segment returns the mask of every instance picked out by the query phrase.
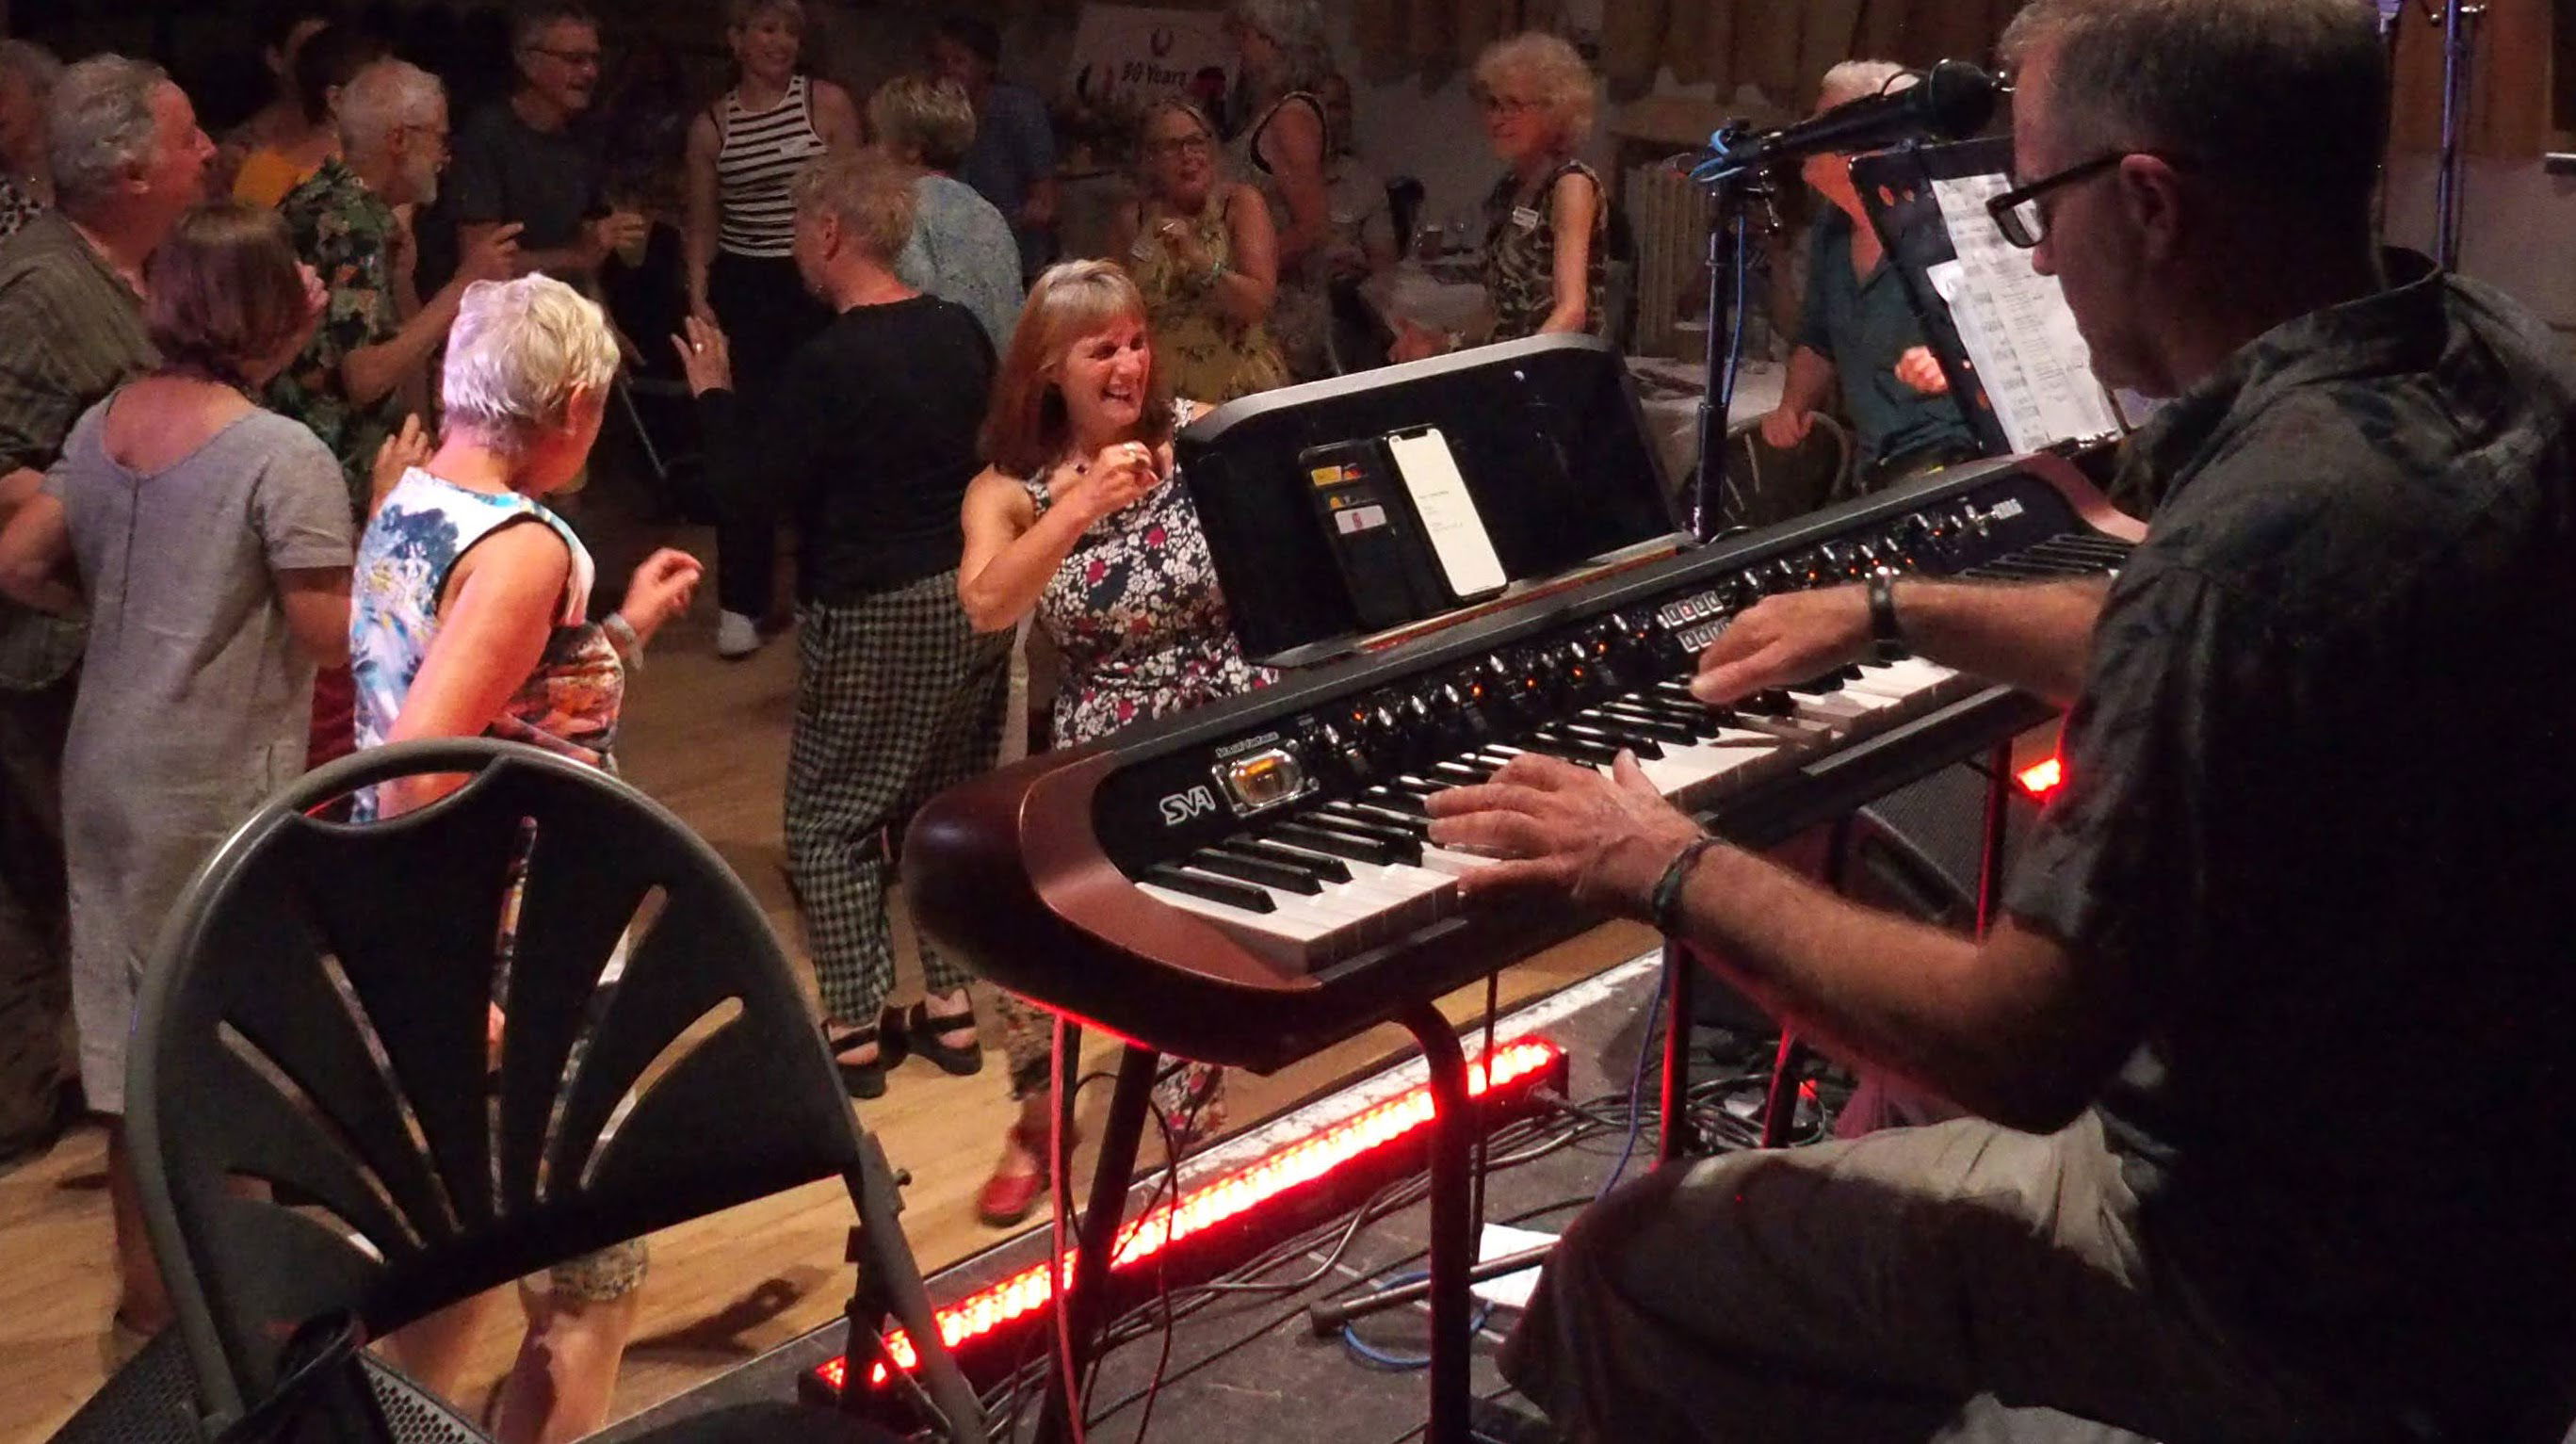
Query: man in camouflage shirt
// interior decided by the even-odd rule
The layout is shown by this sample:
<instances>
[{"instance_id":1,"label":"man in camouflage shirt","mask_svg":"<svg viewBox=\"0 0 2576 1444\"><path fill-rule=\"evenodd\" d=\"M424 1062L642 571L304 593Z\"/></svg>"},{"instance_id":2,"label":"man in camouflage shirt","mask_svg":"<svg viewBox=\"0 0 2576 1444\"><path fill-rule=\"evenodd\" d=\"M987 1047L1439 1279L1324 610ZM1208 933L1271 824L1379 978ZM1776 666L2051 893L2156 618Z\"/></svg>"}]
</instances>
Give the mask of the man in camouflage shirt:
<instances>
[{"instance_id":1,"label":"man in camouflage shirt","mask_svg":"<svg viewBox=\"0 0 2576 1444\"><path fill-rule=\"evenodd\" d=\"M2125 1430L2164 1440L2443 1439L2559 1444L2576 1409L2576 1073L2566 1041L2576 1026L2576 757L2576 367L2544 325L2498 294L2372 244L2388 77L2372 8L2358 0L2036 0L2014 23L2016 190L1996 220L2063 288L2104 381L2175 399L2129 445L2130 493L2157 499L2147 538L2113 581L2002 585L1914 580L1771 597L1738 617L1702 659L1694 692L1716 704L1851 660L1888 633L1927 657L2073 704L2062 743L2066 779L2025 849L1991 932L1975 940L1854 906L1739 850L1707 842L1627 763L1611 778L1538 756L1430 802L1433 840L1508 854L1462 886L1545 886L1665 925L1811 1039L1948 1095L1980 1116L1837 1143L1674 1166L1611 1194L1568 1232L1503 1360L1504 1372L1580 1439L1928 1440L1991 1411L2014 1437Z\"/></svg>"},{"instance_id":2,"label":"man in camouflage shirt","mask_svg":"<svg viewBox=\"0 0 2576 1444\"><path fill-rule=\"evenodd\" d=\"M404 61L382 60L363 68L342 91L338 115L344 149L280 202L301 258L313 267L328 292L324 314L304 352L270 386L271 407L307 423L342 463L354 514L362 523L371 506L375 461L424 392L427 362L447 333L466 285L510 275L514 230L506 228L468 253L455 278L423 305L411 294L411 239L400 209L433 202L447 154L448 116L438 80Z\"/></svg>"}]
</instances>

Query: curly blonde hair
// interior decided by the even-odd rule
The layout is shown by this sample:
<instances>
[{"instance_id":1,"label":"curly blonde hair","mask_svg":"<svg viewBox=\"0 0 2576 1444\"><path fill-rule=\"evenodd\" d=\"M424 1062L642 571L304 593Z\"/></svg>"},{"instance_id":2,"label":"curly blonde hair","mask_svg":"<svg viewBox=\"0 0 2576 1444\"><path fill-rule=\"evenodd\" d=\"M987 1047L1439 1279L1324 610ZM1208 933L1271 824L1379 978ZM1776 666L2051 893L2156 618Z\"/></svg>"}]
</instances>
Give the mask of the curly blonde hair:
<instances>
[{"instance_id":1,"label":"curly blonde hair","mask_svg":"<svg viewBox=\"0 0 2576 1444\"><path fill-rule=\"evenodd\" d=\"M1578 146L1590 135L1598 102L1598 84L1589 66L1571 44L1557 35L1533 31L1505 38L1486 47L1473 66L1473 82L1480 95L1491 95L1506 87L1527 92L1552 119L1566 148Z\"/></svg>"}]
</instances>

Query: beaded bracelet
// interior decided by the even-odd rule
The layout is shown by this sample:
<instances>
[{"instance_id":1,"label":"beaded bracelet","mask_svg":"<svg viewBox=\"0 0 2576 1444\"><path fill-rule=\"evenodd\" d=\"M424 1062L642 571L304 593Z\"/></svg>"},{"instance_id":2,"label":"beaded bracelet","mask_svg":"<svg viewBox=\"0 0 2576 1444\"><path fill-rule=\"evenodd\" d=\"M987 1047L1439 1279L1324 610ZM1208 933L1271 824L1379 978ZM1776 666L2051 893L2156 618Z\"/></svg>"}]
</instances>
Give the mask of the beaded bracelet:
<instances>
[{"instance_id":1,"label":"beaded bracelet","mask_svg":"<svg viewBox=\"0 0 2576 1444\"><path fill-rule=\"evenodd\" d=\"M645 649L641 639L622 613L613 612L600 624L604 634L629 674L640 673L643 669Z\"/></svg>"},{"instance_id":2,"label":"beaded bracelet","mask_svg":"<svg viewBox=\"0 0 2576 1444\"><path fill-rule=\"evenodd\" d=\"M1720 839L1713 836L1702 836L1685 845L1664 872L1651 892L1649 900L1649 918L1658 932L1668 936L1674 933L1677 922L1673 915L1677 908L1683 886L1689 874L1706 851L1720 844Z\"/></svg>"}]
</instances>

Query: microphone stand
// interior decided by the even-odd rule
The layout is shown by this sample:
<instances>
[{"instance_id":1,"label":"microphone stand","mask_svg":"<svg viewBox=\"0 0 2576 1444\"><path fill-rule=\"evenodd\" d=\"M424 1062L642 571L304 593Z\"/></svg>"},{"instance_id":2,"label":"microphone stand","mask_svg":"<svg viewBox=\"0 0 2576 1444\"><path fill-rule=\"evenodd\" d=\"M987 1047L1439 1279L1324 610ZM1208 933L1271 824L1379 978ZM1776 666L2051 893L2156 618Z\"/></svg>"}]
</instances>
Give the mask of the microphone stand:
<instances>
[{"instance_id":1,"label":"microphone stand","mask_svg":"<svg viewBox=\"0 0 2576 1444\"><path fill-rule=\"evenodd\" d=\"M2459 262L2460 234L2465 198L2465 128L2469 111L2472 54L2476 24L2487 7L2464 0L2447 0L2444 12L2435 16L2428 7L2428 18L2442 27L2443 77L2442 109L2436 176L2436 211L2433 241L2435 262L2442 270L2454 270Z\"/></svg>"},{"instance_id":2,"label":"microphone stand","mask_svg":"<svg viewBox=\"0 0 2576 1444\"><path fill-rule=\"evenodd\" d=\"M1706 543L1720 530L1721 515L1740 519L1750 512L1746 501L1725 477L1724 456L1739 365L1750 268L1750 204L1759 199L1766 209L1765 234L1778 230L1771 183L1760 168L1736 167L1724 168L1709 180L1710 214L1708 261L1710 291L1706 309L1705 359L1706 383L1698 415L1698 460L1691 492L1689 523L1693 538ZM1721 151L1751 135L1741 121L1715 136Z\"/></svg>"}]
</instances>

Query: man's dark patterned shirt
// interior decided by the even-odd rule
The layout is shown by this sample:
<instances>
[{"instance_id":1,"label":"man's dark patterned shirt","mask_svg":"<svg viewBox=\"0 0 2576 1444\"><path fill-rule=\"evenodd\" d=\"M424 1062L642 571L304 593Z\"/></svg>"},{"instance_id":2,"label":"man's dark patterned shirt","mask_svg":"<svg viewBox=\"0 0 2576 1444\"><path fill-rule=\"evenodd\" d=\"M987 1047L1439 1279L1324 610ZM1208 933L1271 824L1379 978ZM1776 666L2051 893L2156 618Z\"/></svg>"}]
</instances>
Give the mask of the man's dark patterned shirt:
<instances>
[{"instance_id":1,"label":"man's dark patterned shirt","mask_svg":"<svg viewBox=\"0 0 2576 1444\"><path fill-rule=\"evenodd\" d=\"M2149 537L2113 584L2063 744L2067 780L2023 856L2006 905L2024 923L2067 944L2079 967L2110 966L2140 980L2147 1040L2101 1103L2141 1202L2140 1228L2153 1256L2225 1317L2354 1369L2399 1379L2544 1329L2576 1334L2576 723L2576 367L2544 325L2495 292L2392 252L2391 289L2281 325L2245 348L2132 439L2127 479L2158 499Z\"/></svg>"},{"instance_id":2,"label":"man's dark patterned shirt","mask_svg":"<svg viewBox=\"0 0 2576 1444\"><path fill-rule=\"evenodd\" d=\"M351 353L389 340L400 328L393 273L393 249L399 223L391 208L369 191L352 170L335 157L287 195L280 205L300 257L314 268L327 292L324 314L302 355L270 384L267 401L274 410L304 422L329 446L342 465L355 516L364 517L371 494L373 460L383 442L399 430L406 409L400 386L373 403L361 405L349 400L342 368Z\"/></svg>"},{"instance_id":3,"label":"man's dark patterned shirt","mask_svg":"<svg viewBox=\"0 0 2576 1444\"><path fill-rule=\"evenodd\" d=\"M137 295L60 211L46 211L29 221L0 247L0 472L51 467L78 416L156 361ZM52 616L0 597L0 689L33 691L69 675L84 649L84 622Z\"/></svg>"}]
</instances>

